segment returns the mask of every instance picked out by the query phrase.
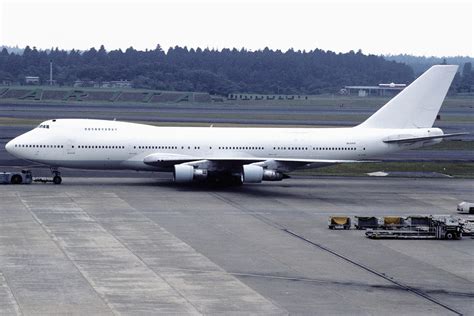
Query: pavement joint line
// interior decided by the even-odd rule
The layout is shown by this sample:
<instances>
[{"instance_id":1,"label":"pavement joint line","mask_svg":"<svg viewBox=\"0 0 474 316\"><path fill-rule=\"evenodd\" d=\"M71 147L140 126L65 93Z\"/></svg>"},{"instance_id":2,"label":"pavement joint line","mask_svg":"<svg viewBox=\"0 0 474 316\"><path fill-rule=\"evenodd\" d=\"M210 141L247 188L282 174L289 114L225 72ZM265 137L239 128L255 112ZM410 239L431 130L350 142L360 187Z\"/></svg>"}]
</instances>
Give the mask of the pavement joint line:
<instances>
[{"instance_id":1,"label":"pavement joint line","mask_svg":"<svg viewBox=\"0 0 474 316\"><path fill-rule=\"evenodd\" d=\"M201 256L202 256L216 267L216 270L180 269L175 269L167 267L162 271L185 271L206 272L214 274L221 274L228 275L234 278L235 281L254 292L253 294L269 302L276 307L283 310L285 315L289 313L276 302L264 296L244 283L238 278L221 267L186 243L168 231L150 218L144 213L131 206L130 204L115 194L115 198L126 204L130 208L132 212L135 212L144 218L146 222L160 230L172 236L177 239L191 249ZM167 281L167 276L159 275L159 272L155 272L154 268L149 266L144 259L130 249L122 240L122 239L112 232L108 230L107 231L115 238L127 249L134 255L146 266L155 273L158 277L162 279L173 289L182 296L182 298L192 306L199 313L206 313L202 311L185 296L180 289L177 288ZM92 215L91 215L84 210L85 212L100 224L101 220L97 219ZM74 202L78 205L82 202Z\"/></svg>"},{"instance_id":2,"label":"pavement joint line","mask_svg":"<svg viewBox=\"0 0 474 316\"><path fill-rule=\"evenodd\" d=\"M137 257L137 258L144 266L149 268L150 271L156 276L161 279L166 283L177 293L182 297L182 299L189 303L198 313L202 314L198 307L193 304L190 300L185 297L181 291L174 286L164 277L160 275L153 269L149 267L149 266L143 259L139 254L137 254L124 243L123 240L114 233L104 228L103 229L107 232L114 238L126 249L132 254ZM72 197L66 192L65 194L84 212L93 219L97 224L101 222L94 216L90 214L81 207L80 208L79 203L75 202L73 197ZM110 199L118 199L122 202L128 205L134 212L138 211L114 193L115 197L107 197Z\"/></svg>"},{"instance_id":3,"label":"pavement joint line","mask_svg":"<svg viewBox=\"0 0 474 316\"><path fill-rule=\"evenodd\" d=\"M221 195L216 192L211 192L211 195L215 196L218 199L229 204L230 205L239 210L245 214L249 215L266 224L280 231L282 231L286 228L284 227L278 223L273 221L266 217L260 214L260 212L253 212L249 210L245 207L233 201L232 200ZM279 260L278 261L282 264L289 266ZM288 268L292 269L294 268L290 267ZM334 293L338 295L340 294Z\"/></svg>"},{"instance_id":4,"label":"pavement joint line","mask_svg":"<svg viewBox=\"0 0 474 316\"><path fill-rule=\"evenodd\" d=\"M43 225L43 224L31 210L22 200L22 202L25 206L32 214L33 217L40 225L51 238L63 254L63 255L69 259L85 280L94 290L98 295L106 304L111 310L114 314L119 315L120 313L113 308L109 303L106 297L101 295L100 293L96 291L92 281L89 280L82 272L75 263L76 261L71 259L65 252L63 248L57 243L57 239L51 231ZM112 235L117 241L134 255L146 266L142 259L140 258L127 247L112 233L108 231L102 227L103 231ZM85 213L97 222L95 218L86 212L78 205L74 201L70 196L68 196L66 191L66 196L75 204L77 205L79 209ZM170 287L174 289L168 282L158 275L152 270L155 275L156 275L170 285ZM195 308L187 299L183 297L186 301ZM197 307L195 311L198 311ZM182 297L181 293L177 292L181 295Z\"/></svg>"},{"instance_id":5,"label":"pavement joint line","mask_svg":"<svg viewBox=\"0 0 474 316\"><path fill-rule=\"evenodd\" d=\"M245 214L250 215L256 218L260 221L265 223L266 224L278 229L282 229L284 227L280 227L278 223L273 222L261 214L268 214L268 212L260 212L258 211L254 212L250 212L243 207L237 203L215 192L211 192L210 194L220 200L230 205L239 210L240 210L240 212L236 212L228 213L229 214L242 214L243 211L244 213ZM277 261L281 264L286 266L287 268L292 270L296 272L296 270L295 269L284 262L276 258L272 258ZM263 248L262 253L266 253L266 252Z\"/></svg>"},{"instance_id":6,"label":"pavement joint line","mask_svg":"<svg viewBox=\"0 0 474 316\"><path fill-rule=\"evenodd\" d=\"M275 228L279 229L284 232L293 236L322 250L338 257L344 260L365 270L370 273L378 276L403 289L412 293L448 310L454 314L462 316L463 314L458 311L439 301L425 293L419 290L403 284L375 270L355 261L328 248L314 242L302 236L271 220L260 214L255 214L246 208L231 200L216 193L213 193L216 197L232 205L241 210L245 213L254 217Z\"/></svg>"},{"instance_id":7,"label":"pavement joint line","mask_svg":"<svg viewBox=\"0 0 474 316\"><path fill-rule=\"evenodd\" d=\"M8 283L8 281L5 275L0 270L0 280L2 279L5 281L4 286L6 289L7 294L12 298L10 299L15 310L17 315L24 315L24 314L21 308L20 304L18 304L18 301L15 295L11 289Z\"/></svg>"},{"instance_id":8,"label":"pavement joint line","mask_svg":"<svg viewBox=\"0 0 474 316\"><path fill-rule=\"evenodd\" d=\"M350 285L350 283L339 282L335 282L327 280L320 280L312 278L308 278L295 276L289 276L266 274L251 273L239 272L234 272L228 271L226 272L234 276L249 277L271 279L283 280L292 281L299 281L303 282L325 284ZM446 294L455 296L470 297L474 298L474 293L453 292L449 292L440 290L426 290L423 292L428 292L440 294ZM168 270L178 271L197 272L215 272L211 270L197 269L173 268L165 268ZM387 290L396 289L400 289L400 287L396 285L394 286L390 286L374 285L373 287L380 288L389 289ZM368 287L372 287L370 284L360 284L354 286Z\"/></svg>"},{"instance_id":9,"label":"pavement joint line","mask_svg":"<svg viewBox=\"0 0 474 316\"><path fill-rule=\"evenodd\" d=\"M76 270L79 274L105 304L109 307L111 312L115 315L120 315L112 306L105 296L98 292L95 287L93 281L88 279L77 265L75 261L70 258L63 248L59 245L58 240L55 235L51 232L49 228L47 228L31 209L23 199L20 193L18 193L18 197L23 205L28 211L34 220L39 224L41 228L50 237L52 241L63 255L70 261Z\"/></svg>"},{"instance_id":10,"label":"pavement joint line","mask_svg":"<svg viewBox=\"0 0 474 316\"><path fill-rule=\"evenodd\" d=\"M458 311L439 301L425 293L417 289L403 284L389 277L384 274L355 261L328 248L314 242L290 230L285 228L283 231L297 238L318 248L334 255L352 264L357 266L394 284L403 289L423 298L448 310L454 314L462 316L463 314Z\"/></svg>"}]
</instances>

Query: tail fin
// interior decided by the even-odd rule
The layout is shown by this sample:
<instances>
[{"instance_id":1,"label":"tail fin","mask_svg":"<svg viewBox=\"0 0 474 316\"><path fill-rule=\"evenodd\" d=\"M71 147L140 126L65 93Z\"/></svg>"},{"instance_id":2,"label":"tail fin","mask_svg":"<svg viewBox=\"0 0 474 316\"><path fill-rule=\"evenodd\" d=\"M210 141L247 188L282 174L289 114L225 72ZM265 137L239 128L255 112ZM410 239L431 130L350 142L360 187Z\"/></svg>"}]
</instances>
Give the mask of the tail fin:
<instances>
[{"instance_id":1,"label":"tail fin","mask_svg":"<svg viewBox=\"0 0 474 316\"><path fill-rule=\"evenodd\" d=\"M366 128L392 128L396 129L415 128L427 128L432 127L436 117L443 102L452 81L456 73L458 65L434 65L408 86L365 121L357 127Z\"/></svg>"}]
</instances>

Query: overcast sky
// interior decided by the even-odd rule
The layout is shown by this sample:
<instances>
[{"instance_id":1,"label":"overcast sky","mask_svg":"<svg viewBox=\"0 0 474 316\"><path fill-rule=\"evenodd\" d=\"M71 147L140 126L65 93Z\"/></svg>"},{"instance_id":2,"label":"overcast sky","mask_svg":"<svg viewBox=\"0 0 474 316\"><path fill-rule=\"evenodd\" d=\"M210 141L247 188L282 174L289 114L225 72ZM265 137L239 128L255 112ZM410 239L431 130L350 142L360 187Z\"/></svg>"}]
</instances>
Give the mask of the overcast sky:
<instances>
[{"instance_id":1,"label":"overcast sky","mask_svg":"<svg viewBox=\"0 0 474 316\"><path fill-rule=\"evenodd\" d=\"M137 49L153 49L158 42L165 49L171 46L222 48L243 47L254 50L266 47L284 50L289 48L310 50L317 48L339 52L362 49L363 53L384 54L404 53L418 55L448 56L463 55L474 56L474 35L473 26L474 6L472 0L373 0L369 1L351 0L178 0L62 0L58 1L30 0L0 0L0 45L24 47L28 45L40 48L86 49L104 44L107 50L132 46Z\"/></svg>"}]
</instances>

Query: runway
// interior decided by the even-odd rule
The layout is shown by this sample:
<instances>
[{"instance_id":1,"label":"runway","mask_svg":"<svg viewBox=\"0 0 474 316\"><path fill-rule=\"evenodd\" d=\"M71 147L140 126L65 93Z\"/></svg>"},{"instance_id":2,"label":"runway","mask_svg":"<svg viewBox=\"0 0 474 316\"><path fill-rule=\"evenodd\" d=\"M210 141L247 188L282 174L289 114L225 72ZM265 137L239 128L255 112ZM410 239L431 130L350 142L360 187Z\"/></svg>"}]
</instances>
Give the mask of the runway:
<instances>
[{"instance_id":1,"label":"runway","mask_svg":"<svg viewBox=\"0 0 474 316\"><path fill-rule=\"evenodd\" d=\"M353 126L360 123L376 111L380 106L353 105L349 106L319 105L300 105L289 102L283 104L263 105L223 104L219 103L203 104L162 104L158 105L142 104L125 105L76 103L72 104L54 103L10 104L5 101L0 103L0 118L33 119L39 121L50 119L54 113L54 118L78 118L113 119L129 121L141 121L167 123L184 122L182 123L236 124L283 125L320 126ZM443 106L440 111L441 120L434 125L450 132L464 131L473 134L474 130L472 123L474 119L474 112L471 106ZM474 140L472 134L469 139Z\"/></svg>"},{"instance_id":2,"label":"runway","mask_svg":"<svg viewBox=\"0 0 474 316\"><path fill-rule=\"evenodd\" d=\"M474 242L469 238L453 241L417 240L368 240L361 231L332 231L327 229L327 216L339 214L364 215L454 214L457 202L472 198L474 180L456 179L350 178L338 177L289 179L283 182L258 184L226 189L176 185L163 178L66 178L62 185L38 184L18 186L0 186L0 314L186 314L257 314L261 315L310 314L389 314L472 315L474 310Z\"/></svg>"}]
</instances>

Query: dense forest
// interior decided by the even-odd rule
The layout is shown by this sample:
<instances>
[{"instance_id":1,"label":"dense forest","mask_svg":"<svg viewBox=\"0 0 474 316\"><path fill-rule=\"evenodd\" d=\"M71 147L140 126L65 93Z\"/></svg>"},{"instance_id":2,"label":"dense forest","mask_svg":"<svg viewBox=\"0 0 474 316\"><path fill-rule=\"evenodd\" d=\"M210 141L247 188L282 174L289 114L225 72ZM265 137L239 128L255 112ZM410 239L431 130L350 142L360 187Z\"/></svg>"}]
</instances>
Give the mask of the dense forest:
<instances>
[{"instance_id":1,"label":"dense forest","mask_svg":"<svg viewBox=\"0 0 474 316\"><path fill-rule=\"evenodd\" d=\"M49 78L49 61L53 61L53 71L56 84L72 86L76 80L101 82L105 81L130 80L135 88L182 91L199 91L225 95L236 92L290 94L317 94L337 91L345 85L372 85L384 82L409 83L414 79L414 72L410 66L394 61L389 61L381 56L366 55L361 52L338 53L316 49L312 51L285 51L265 49L256 51L229 49L216 50L206 49L188 49L184 47L175 47L164 51L159 45L153 50L140 51L132 48L108 51L102 46L98 49L92 48L86 51L53 49L43 50L27 47L21 52L10 52L4 47L0 53L0 81L23 84L26 76L39 76L44 85Z\"/></svg>"},{"instance_id":2,"label":"dense forest","mask_svg":"<svg viewBox=\"0 0 474 316\"><path fill-rule=\"evenodd\" d=\"M443 64L441 63L460 65L461 67L460 71L462 72L462 67L467 63L474 63L474 58L463 56L458 56L436 57L432 56L428 57L424 56L415 56L404 54L400 54L398 55L388 55L384 56L385 59L400 62L409 65L413 70L416 77L425 71L434 64Z\"/></svg>"}]
</instances>

